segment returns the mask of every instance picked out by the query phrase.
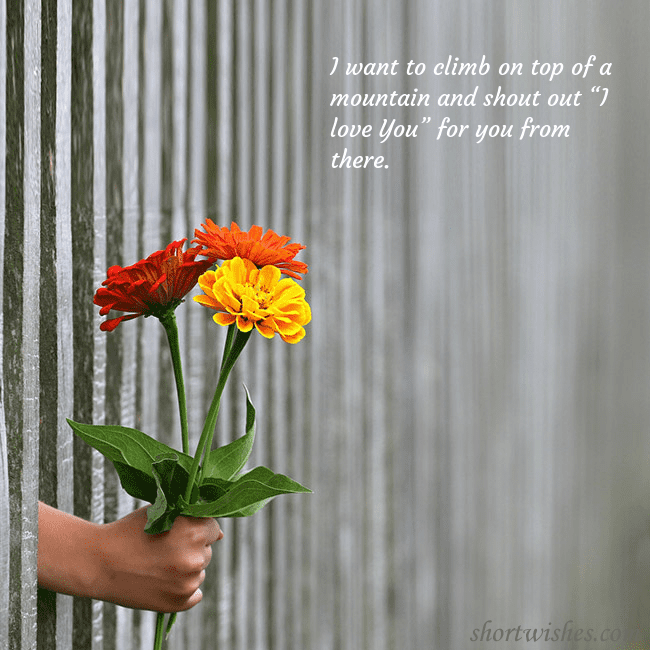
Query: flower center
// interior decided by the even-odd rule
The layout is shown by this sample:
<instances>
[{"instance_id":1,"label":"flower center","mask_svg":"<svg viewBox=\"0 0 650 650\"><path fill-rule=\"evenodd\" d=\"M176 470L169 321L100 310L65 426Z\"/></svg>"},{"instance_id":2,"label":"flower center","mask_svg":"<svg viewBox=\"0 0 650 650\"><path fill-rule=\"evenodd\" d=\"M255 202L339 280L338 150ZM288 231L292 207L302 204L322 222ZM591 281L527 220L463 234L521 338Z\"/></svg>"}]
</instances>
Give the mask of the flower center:
<instances>
[{"instance_id":1,"label":"flower center","mask_svg":"<svg viewBox=\"0 0 650 650\"><path fill-rule=\"evenodd\" d=\"M255 300L261 309L267 309L272 300L272 294L256 286L246 288L248 289L247 294L251 299Z\"/></svg>"}]
</instances>

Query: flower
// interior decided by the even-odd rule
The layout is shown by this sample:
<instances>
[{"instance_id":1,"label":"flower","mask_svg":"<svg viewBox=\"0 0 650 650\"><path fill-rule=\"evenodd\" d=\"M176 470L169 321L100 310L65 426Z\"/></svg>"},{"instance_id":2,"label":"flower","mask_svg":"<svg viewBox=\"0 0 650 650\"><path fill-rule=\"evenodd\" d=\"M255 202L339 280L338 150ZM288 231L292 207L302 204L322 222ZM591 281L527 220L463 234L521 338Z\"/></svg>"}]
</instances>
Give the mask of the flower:
<instances>
[{"instance_id":1,"label":"flower","mask_svg":"<svg viewBox=\"0 0 650 650\"><path fill-rule=\"evenodd\" d=\"M296 343L305 336L304 326L311 320L311 310L305 299L305 290L290 278L280 279L282 271L277 267L269 264L259 270L252 261L237 257L226 261L215 271L208 271L199 278L199 285L205 295L194 296L194 300L203 305L216 311L213 320L220 325L229 325L236 322L239 331L248 332L254 327L266 338L273 338L276 331L287 343Z\"/></svg>"},{"instance_id":2,"label":"flower","mask_svg":"<svg viewBox=\"0 0 650 650\"><path fill-rule=\"evenodd\" d=\"M297 243L289 244L290 238L280 236L270 229L262 236L263 229L259 226L252 226L248 232L241 231L235 222L231 223L231 228L217 226L210 219L206 219L206 223L202 225L205 232L195 229L195 238L192 242L198 244L199 253L209 258L213 263L218 260L228 260L238 257L250 260L259 268L268 265L272 265L278 268L284 274L299 280L303 279L300 274L306 274L308 270L307 264L293 259L305 246Z\"/></svg>"},{"instance_id":3,"label":"flower","mask_svg":"<svg viewBox=\"0 0 650 650\"><path fill-rule=\"evenodd\" d=\"M143 316L154 316L162 318L179 305L185 296L196 284L200 275L204 273L213 263L208 260L194 260L198 253L193 249L183 252L182 248L186 239L170 243L167 247L128 267L112 266L107 270L107 278L95 294L94 303L101 307L100 315L107 315L111 309L132 313L104 321L99 328L104 331L113 331L121 322Z\"/></svg>"}]
</instances>

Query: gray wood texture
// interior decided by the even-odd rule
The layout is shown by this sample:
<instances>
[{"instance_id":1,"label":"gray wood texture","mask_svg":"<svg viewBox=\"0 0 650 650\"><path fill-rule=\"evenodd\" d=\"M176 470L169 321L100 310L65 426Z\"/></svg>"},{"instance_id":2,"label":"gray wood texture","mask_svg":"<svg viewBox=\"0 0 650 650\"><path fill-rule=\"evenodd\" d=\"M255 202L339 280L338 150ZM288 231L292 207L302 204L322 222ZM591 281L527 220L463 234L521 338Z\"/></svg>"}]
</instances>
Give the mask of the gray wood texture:
<instances>
[{"instance_id":1,"label":"gray wood texture","mask_svg":"<svg viewBox=\"0 0 650 650\"><path fill-rule=\"evenodd\" d=\"M239 435L244 421L243 382L249 388L260 419L251 465L266 464L312 487L314 495L279 498L252 519L221 521L226 537L215 546L201 605L180 616L168 648L367 650L522 648L524 641L472 641L473 630L517 628L619 630L650 628L650 362L650 268L649 5L646 0L515 1L277 0L0 0L0 496L0 649L146 650L152 647L155 615L36 590L37 499L96 522L114 521L139 505L121 490L114 470L69 431L64 418L139 427L169 444L181 444L167 345L158 321L139 319L105 335L92 298L111 264L127 265L192 232L207 216L223 225L262 225L308 245L301 256L311 267L304 281L314 316L303 342L295 346L255 337L236 368L225 395L216 438L220 445ZM208 406L225 334L190 300L178 312L193 448ZM579 108L438 107L434 101L442 91L469 93L479 91L584 93ZM432 116L415 139L331 139L331 122L380 124L384 116L410 123ZM332 93L416 92L431 93L429 109L330 107ZM343 73L346 62L399 61L402 69L410 59L430 67L424 76L352 77ZM455 124L517 124L512 138L435 138L445 115ZM494 66L487 78L434 76L430 69L450 55ZM384 154L389 169L332 169L331 158L344 147L355 154ZM569 123L570 138L519 138L518 128L529 113L537 124ZM564 73L552 82L529 75L534 60L563 62ZM598 61L586 79L570 75L570 67L594 54ZM524 62L525 74L514 78L495 74L499 62ZM650 647L626 642L624 632L598 648ZM609 87L606 105L590 90L595 84ZM598 65L612 61L612 76L598 76ZM330 77L333 56L339 57L339 71Z\"/></svg>"}]
</instances>

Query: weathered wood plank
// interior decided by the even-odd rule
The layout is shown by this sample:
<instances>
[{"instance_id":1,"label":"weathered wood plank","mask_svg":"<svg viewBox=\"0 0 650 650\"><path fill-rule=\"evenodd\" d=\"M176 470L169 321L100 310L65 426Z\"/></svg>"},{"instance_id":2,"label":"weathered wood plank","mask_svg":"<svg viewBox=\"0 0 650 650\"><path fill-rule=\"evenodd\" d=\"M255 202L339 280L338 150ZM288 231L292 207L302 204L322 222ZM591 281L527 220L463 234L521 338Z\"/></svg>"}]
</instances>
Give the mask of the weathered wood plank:
<instances>
[{"instance_id":1,"label":"weathered wood plank","mask_svg":"<svg viewBox=\"0 0 650 650\"><path fill-rule=\"evenodd\" d=\"M37 580L36 569L38 526L37 500L39 473L39 348L40 300L38 283L33 280L39 276L41 245L40 225L41 201L41 6L40 0L25 3L24 12L24 85L24 215L23 232L24 250L22 301L22 341L21 352L23 367L22 386L23 413L22 418L21 537L21 642L24 648L34 646L37 636Z\"/></svg>"},{"instance_id":2,"label":"weathered wood plank","mask_svg":"<svg viewBox=\"0 0 650 650\"><path fill-rule=\"evenodd\" d=\"M7 143L6 134L7 118L6 114L7 44L7 29L6 0L0 0L0 98L4 101L0 101L0 230L3 234L0 244L0 304L3 308L0 312L0 496L0 582L10 585L10 560L11 554L10 537L11 533L10 520L10 490L9 485L8 432L6 427L4 403L5 396L4 373L4 259L6 207L6 149ZM9 647L9 620L10 612L9 605L10 599L9 590L5 589L0 594L0 644Z\"/></svg>"},{"instance_id":3,"label":"weathered wood plank","mask_svg":"<svg viewBox=\"0 0 650 650\"><path fill-rule=\"evenodd\" d=\"M56 245L57 361L56 367L57 385L57 468L56 472L57 488L57 508L72 514L74 507L73 464L73 447L72 432L66 421L74 409L73 353L72 276L71 183L71 96L72 54L71 50L72 12L72 1L57 0L56 73L56 220ZM67 650L72 646L73 600L70 596L57 595L56 608L56 636L57 650Z\"/></svg>"}]
</instances>

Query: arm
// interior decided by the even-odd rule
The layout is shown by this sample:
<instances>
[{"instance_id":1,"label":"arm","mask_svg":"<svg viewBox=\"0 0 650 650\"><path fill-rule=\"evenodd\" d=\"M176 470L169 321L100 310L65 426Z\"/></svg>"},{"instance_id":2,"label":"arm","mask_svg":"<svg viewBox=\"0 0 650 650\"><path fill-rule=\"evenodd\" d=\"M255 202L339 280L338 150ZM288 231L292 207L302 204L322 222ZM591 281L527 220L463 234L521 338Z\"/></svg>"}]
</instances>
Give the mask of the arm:
<instances>
[{"instance_id":1,"label":"arm","mask_svg":"<svg viewBox=\"0 0 650 650\"><path fill-rule=\"evenodd\" d=\"M205 570L211 558L211 545L224 536L215 520L186 517L178 517L170 531L157 535L150 535L144 532L146 520L146 508L142 508L115 522L103 525L95 524L65 513L39 502L38 582L41 587L62 593L108 601L127 607L166 612L187 610L200 602L202 594L199 588L205 578Z\"/></svg>"}]
</instances>

